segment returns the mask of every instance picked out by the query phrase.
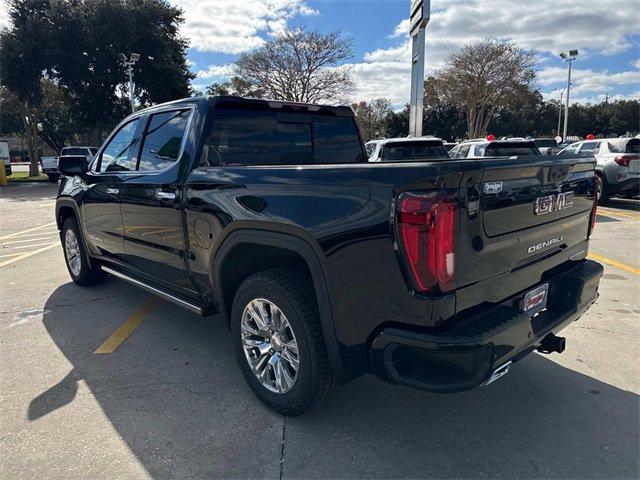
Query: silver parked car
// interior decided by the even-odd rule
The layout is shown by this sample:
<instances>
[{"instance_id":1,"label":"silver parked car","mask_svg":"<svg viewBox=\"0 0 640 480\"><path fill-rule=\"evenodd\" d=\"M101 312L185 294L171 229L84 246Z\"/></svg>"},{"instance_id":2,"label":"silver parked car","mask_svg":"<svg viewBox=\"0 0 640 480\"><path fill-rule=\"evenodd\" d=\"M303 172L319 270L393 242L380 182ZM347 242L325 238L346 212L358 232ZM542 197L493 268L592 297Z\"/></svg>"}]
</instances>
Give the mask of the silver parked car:
<instances>
[{"instance_id":1,"label":"silver parked car","mask_svg":"<svg viewBox=\"0 0 640 480\"><path fill-rule=\"evenodd\" d=\"M569 155L582 154L595 156L597 162L596 171L600 178L599 204L604 204L613 196L633 197L640 194L640 138L609 138L603 139L586 140L574 143L562 150L558 155Z\"/></svg>"}]
</instances>

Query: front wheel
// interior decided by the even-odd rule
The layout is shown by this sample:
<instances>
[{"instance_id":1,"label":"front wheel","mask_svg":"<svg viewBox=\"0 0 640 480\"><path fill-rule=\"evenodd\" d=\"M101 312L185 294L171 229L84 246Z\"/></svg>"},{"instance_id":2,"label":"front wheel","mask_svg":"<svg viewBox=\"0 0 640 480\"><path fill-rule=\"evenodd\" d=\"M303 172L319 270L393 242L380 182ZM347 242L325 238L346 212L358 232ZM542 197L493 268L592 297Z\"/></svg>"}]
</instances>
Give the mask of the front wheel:
<instances>
[{"instance_id":1,"label":"front wheel","mask_svg":"<svg viewBox=\"0 0 640 480\"><path fill-rule=\"evenodd\" d=\"M231 317L231 328L235 355L243 376L255 395L272 410L285 415L293 416L303 413L316 404L325 402L333 391L334 383L321 331L319 316L311 282L302 271L292 268L281 268L258 273L250 277L241 284L234 298Z\"/></svg>"},{"instance_id":2,"label":"front wheel","mask_svg":"<svg viewBox=\"0 0 640 480\"><path fill-rule=\"evenodd\" d=\"M74 217L69 217L64 222L61 233L61 237L67 268L72 279L75 283L81 286L89 286L104 282L107 275L97 264L90 265L87 258L85 249L81 239L78 223Z\"/></svg>"}]
</instances>

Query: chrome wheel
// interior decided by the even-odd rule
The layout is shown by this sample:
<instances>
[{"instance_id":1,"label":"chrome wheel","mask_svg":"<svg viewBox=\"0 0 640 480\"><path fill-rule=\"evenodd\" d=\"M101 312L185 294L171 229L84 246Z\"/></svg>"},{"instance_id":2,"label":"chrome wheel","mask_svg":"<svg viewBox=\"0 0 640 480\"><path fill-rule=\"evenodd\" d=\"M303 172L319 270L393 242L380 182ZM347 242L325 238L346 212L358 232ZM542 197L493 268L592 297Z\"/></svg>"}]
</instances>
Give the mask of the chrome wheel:
<instances>
[{"instance_id":1,"label":"chrome wheel","mask_svg":"<svg viewBox=\"0 0 640 480\"><path fill-rule=\"evenodd\" d=\"M78 244L77 238L73 230L70 229L66 231L65 238L65 253L69 267L69 268L74 276L79 276L81 269L81 256Z\"/></svg>"},{"instance_id":2,"label":"chrome wheel","mask_svg":"<svg viewBox=\"0 0 640 480\"><path fill-rule=\"evenodd\" d=\"M242 314L241 327L242 345L246 359L252 371L262 386L272 392L283 394L291 390L295 384L297 378L299 367L298 345L292 329L284 313L273 303L265 299L254 299L246 305Z\"/></svg>"}]
</instances>

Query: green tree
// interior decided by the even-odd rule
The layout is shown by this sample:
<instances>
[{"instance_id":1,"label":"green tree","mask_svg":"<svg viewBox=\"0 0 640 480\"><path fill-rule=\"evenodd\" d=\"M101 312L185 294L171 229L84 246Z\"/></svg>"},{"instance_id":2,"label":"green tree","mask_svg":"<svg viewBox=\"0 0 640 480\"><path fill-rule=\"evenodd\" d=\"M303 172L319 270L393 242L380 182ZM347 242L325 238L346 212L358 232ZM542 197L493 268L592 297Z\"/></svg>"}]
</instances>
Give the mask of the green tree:
<instances>
[{"instance_id":1,"label":"green tree","mask_svg":"<svg viewBox=\"0 0 640 480\"><path fill-rule=\"evenodd\" d=\"M186 64L187 42L179 36L178 29L183 20L181 10L162 0L78 0L71 2L63 0L11 0L9 12L12 26L1 34L2 48L0 60L5 67L2 82L17 95L24 106L25 116L29 121L24 130L33 130L37 124L42 100L42 78L49 79L65 92L71 102L75 120L94 132L94 142L99 142L105 129L109 129L128 112L128 91L127 74L121 63L121 54L140 53L142 57L135 67L135 96L141 106L189 96L189 81L193 78Z\"/></svg>"},{"instance_id":2,"label":"green tree","mask_svg":"<svg viewBox=\"0 0 640 480\"><path fill-rule=\"evenodd\" d=\"M391 111L391 104L389 100L384 98L378 98L367 102L363 101L352 104L352 108L356 115L356 119L365 142L385 135L385 118Z\"/></svg>"}]
</instances>

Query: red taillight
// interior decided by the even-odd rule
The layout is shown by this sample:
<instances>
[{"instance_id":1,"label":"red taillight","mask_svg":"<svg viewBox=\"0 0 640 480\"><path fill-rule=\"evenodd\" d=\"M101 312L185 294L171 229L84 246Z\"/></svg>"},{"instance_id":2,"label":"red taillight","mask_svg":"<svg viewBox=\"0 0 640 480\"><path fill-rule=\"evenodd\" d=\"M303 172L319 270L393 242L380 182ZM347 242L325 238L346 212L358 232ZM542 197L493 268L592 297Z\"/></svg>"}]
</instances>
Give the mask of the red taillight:
<instances>
[{"instance_id":1,"label":"red taillight","mask_svg":"<svg viewBox=\"0 0 640 480\"><path fill-rule=\"evenodd\" d=\"M614 160L618 165L628 167L630 162L633 160L640 160L640 156L626 155L615 156Z\"/></svg>"},{"instance_id":2,"label":"red taillight","mask_svg":"<svg viewBox=\"0 0 640 480\"><path fill-rule=\"evenodd\" d=\"M454 198L436 192L425 194L413 194L405 193L400 196L399 203L398 223L399 235L402 245L405 258L418 290L423 291L431 291L437 287L441 290L446 290L448 285L453 280L455 272L455 242L454 238L455 228L456 206Z\"/></svg>"}]
</instances>

